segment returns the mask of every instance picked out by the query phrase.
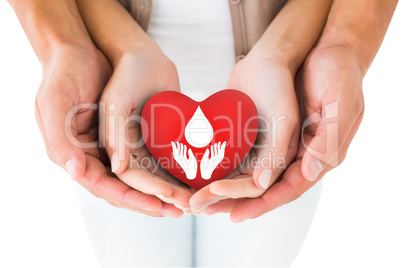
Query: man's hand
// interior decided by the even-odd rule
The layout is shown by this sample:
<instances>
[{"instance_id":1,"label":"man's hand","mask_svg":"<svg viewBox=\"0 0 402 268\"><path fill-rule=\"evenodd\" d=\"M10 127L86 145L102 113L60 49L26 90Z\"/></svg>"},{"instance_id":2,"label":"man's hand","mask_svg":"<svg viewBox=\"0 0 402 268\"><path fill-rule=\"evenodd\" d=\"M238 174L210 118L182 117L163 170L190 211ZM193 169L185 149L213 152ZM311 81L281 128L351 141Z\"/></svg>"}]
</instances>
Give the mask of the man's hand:
<instances>
[{"instance_id":1,"label":"man's hand","mask_svg":"<svg viewBox=\"0 0 402 268\"><path fill-rule=\"evenodd\" d=\"M302 96L300 105L302 118L302 133L296 160L284 173L279 180L268 189L260 198L250 199L234 202L228 202L209 207L205 213L210 214L218 210L231 211L231 218L235 223L251 218L255 218L274 209L297 199L310 188L329 171L340 164L344 160L348 148L357 131L363 117L364 105L362 90L362 75L359 68L359 63L353 53L346 47L329 47L327 48L313 50L298 74L296 85Z\"/></svg>"},{"instance_id":2,"label":"man's hand","mask_svg":"<svg viewBox=\"0 0 402 268\"><path fill-rule=\"evenodd\" d=\"M109 163L106 153L97 147L98 137L98 119L96 107L102 91L111 74L111 68L107 60L101 52L92 47L61 46L57 53L53 53L48 63L44 65L43 80L37 94L35 111L37 122L43 137L49 157L54 162L67 170L70 176L96 196L104 199L112 205L121 207L153 216L177 215L177 209L172 206L165 206L158 198L136 191L113 176L109 168L105 166Z\"/></svg>"}]
</instances>

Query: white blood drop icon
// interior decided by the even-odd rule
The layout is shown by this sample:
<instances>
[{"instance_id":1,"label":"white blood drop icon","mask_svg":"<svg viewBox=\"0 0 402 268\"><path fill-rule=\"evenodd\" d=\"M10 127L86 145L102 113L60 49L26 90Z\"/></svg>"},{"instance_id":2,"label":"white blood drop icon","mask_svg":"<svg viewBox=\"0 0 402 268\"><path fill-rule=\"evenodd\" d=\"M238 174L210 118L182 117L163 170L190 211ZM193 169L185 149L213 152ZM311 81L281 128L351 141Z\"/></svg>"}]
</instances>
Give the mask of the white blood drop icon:
<instances>
[{"instance_id":1,"label":"white blood drop icon","mask_svg":"<svg viewBox=\"0 0 402 268\"><path fill-rule=\"evenodd\" d=\"M185 128L185 137L188 144L196 148L202 148L207 146L213 139L214 131L212 126L204 114L199 106ZM205 180L209 180L211 177L213 172L224 158L226 145L226 141L217 143L216 143L207 148L201 160L200 167L201 177ZM181 143L172 141L171 143L173 155L175 160L185 172L187 179L192 180L196 178L197 172L197 161L191 149Z\"/></svg>"},{"instance_id":2,"label":"white blood drop icon","mask_svg":"<svg viewBox=\"0 0 402 268\"><path fill-rule=\"evenodd\" d=\"M206 146L210 143L213 138L214 132L212 126L204 114L199 106L198 107L194 114L188 123L185 129L185 137L188 143L192 146L196 148L201 148Z\"/></svg>"}]
</instances>

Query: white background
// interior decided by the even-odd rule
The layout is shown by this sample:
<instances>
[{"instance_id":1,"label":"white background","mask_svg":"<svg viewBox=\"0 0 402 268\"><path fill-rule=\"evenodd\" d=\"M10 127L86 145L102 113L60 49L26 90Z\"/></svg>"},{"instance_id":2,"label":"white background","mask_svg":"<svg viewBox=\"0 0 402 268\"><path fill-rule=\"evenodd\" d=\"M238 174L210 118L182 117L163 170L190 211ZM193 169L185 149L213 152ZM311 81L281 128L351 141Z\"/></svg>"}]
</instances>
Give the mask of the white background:
<instances>
[{"instance_id":1,"label":"white background","mask_svg":"<svg viewBox=\"0 0 402 268\"><path fill-rule=\"evenodd\" d=\"M384 42L364 82L366 109L364 120L350 148L345 162L326 176L320 204L304 246L292 267L297 268L310 267L402 267L402 116L402 9L399 5ZM72 185L66 172L49 161L34 116L34 98L41 79L41 67L11 7L3 0L0 4L0 194L0 267L99 267L86 232Z\"/></svg>"}]
</instances>

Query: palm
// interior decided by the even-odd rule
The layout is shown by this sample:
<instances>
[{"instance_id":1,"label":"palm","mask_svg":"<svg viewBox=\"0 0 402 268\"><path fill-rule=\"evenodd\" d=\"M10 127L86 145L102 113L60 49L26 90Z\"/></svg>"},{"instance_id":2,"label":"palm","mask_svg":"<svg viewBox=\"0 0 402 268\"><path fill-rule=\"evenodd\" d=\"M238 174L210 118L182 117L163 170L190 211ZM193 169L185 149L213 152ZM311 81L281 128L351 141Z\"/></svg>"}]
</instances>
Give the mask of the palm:
<instances>
[{"instance_id":1,"label":"palm","mask_svg":"<svg viewBox=\"0 0 402 268\"><path fill-rule=\"evenodd\" d=\"M293 201L298 198L309 189L327 172L342 162L346 155L347 150L357 130L362 119L364 107L361 86L362 78L357 65L349 53L341 48L336 47L313 50L297 75L296 88L301 96L300 107L303 125L301 130L302 134L295 162L289 166L278 181L268 189L266 193L259 198L242 202L237 204L230 204L225 209L231 211L231 218L236 222L251 218L255 218L282 205ZM317 159L323 163L323 170L317 174L312 174L311 163Z\"/></svg>"},{"instance_id":2,"label":"palm","mask_svg":"<svg viewBox=\"0 0 402 268\"><path fill-rule=\"evenodd\" d=\"M111 204L153 216L162 216L166 213L173 216L179 216L182 214L173 206L165 206L156 197L144 194L129 187L115 178L107 165L109 161L103 149L98 146L98 122L96 114L97 103L106 82L109 78L111 69L105 57L97 50L79 47L63 48L45 65L43 80L37 95L35 115L45 143L49 157L57 164L67 169L66 162L72 159L76 162L75 171L69 174L79 183L96 196L101 197Z\"/></svg>"},{"instance_id":3,"label":"palm","mask_svg":"<svg viewBox=\"0 0 402 268\"><path fill-rule=\"evenodd\" d=\"M299 146L298 159L301 159L305 154L306 150L332 168L340 164L344 157L340 150L343 145L338 143L339 139L338 134L346 131L355 134L362 118L363 97L362 90L362 80L360 76L356 74L357 65L352 62L347 62L341 54L342 51L336 49L314 50L299 73L296 85L302 96L301 111L303 122L305 122L302 139ZM327 140L323 151L320 147L312 141L316 135L323 135ZM332 124L339 129L332 138L330 135L332 133L326 129ZM346 120L354 122L348 126L338 123ZM346 140L346 147L349 147L352 138ZM335 158L329 153L334 151L337 152ZM304 170L304 176L309 177L308 171Z\"/></svg>"},{"instance_id":4,"label":"palm","mask_svg":"<svg viewBox=\"0 0 402 268\"><path fill-rule=\"evenodd\" d=\"M114 171L119 179L133 188L147 194L172 197L171 201L162 197L163 201L176 204L182 207L188 207L188 200L191 194L189 188L175 178L159 165L149 152L142 139L140 123L141 110L146 101L153 95L161 91L168 90L179 91L179 82L176 67L167 57L154 51L144 50L134 56L128 55L120 61L100 100L105 103L106 111L106 129L100 132L106 133L106 148L113 163L113 154L118 153L121 165L118 169ZM118 128L112 129L115 125L109 123L111 119L125 118L118 122ZM112 105L114 109L108 109Z\"/></svg>"},{"instance_id":5,"label":"palm","mask_svg":"<svg viewBox=\"0 0 402 268\"><path fill-rule=\"evenodd\" d=\"M260 129L265 132L260 132L257 137L256 143L248 156L249 159L242 163L254 163L253 159L258 158L265 157L270 161L275 161L278 166L283 169L292 162L297 152L298 136L299 128L297 122L291 122L293 128L287 130L290 140L284 145L278 135L281 131L281 121L297 121L298 115L296 97L294 93L293 79L288 69L279 69L266 62L260 62L254 68L250 68L247 62L240 62L236 67L229 83L231 87L241 89L252 98L262 119L260 122ZM252 176L256 167L249 165L240 165L237 169L238 175L245 175ZM278 122L277 126L275 122Z\"/></svg>"},{"instance_id":6,"label":"palm","mask_svg":"<svg viewBox=\"0 0 402 268\"><path fill-rule=\"evenodd\" d=\"M255 104L260 118L260 131L257 136L256 143L245 160L224 180L213 182L194 194L190 201L192 207L199 210L208 207L206 211L213 213L221 211L230 211L234 205L247 199L261 196L265 191L280 175L293 160L296 154L297 150L299 128L298 123L298 107L293 84L293 78L289 70L278 65L274 62L246 57L236 65L232 73L227 87L241 90L251 97ZM259 177L265 177L265 184L260 182ZM265 176L267 170L271 170L271 175Z\"/></svg>"}]
</instances>

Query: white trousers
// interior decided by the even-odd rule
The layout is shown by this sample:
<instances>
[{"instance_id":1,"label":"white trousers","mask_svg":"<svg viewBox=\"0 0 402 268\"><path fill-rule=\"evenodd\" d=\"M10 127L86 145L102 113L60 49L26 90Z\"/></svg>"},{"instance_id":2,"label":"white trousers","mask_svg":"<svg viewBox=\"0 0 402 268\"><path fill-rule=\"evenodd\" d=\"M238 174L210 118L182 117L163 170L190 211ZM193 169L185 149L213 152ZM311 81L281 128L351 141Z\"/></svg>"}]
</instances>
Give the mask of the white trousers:
<instances>
[{"instance_id":1,"label":"white trousers","mask_svg":"<svg viewBox=\"0 0 402 268\"><path fill-rule=\"evenodd\" d=\"M198 216L186 215L179 219L171 218L154 218L111 206L103 200L95 197L79 185L75 187L88 232L97 256L102 267L214 267L218 266L241 267L286 267L290 265L297 255L302 245L314 216L321 192L322 182L318 182L315 186L297 200L255 219L236 224L230 222L228 215L222 214L210 216L202 215Z\"/></svg>"}]
</instances>

